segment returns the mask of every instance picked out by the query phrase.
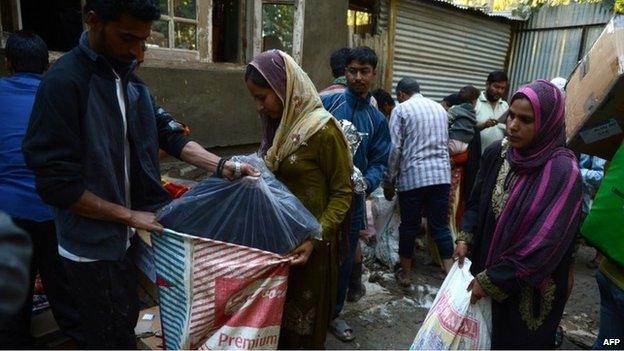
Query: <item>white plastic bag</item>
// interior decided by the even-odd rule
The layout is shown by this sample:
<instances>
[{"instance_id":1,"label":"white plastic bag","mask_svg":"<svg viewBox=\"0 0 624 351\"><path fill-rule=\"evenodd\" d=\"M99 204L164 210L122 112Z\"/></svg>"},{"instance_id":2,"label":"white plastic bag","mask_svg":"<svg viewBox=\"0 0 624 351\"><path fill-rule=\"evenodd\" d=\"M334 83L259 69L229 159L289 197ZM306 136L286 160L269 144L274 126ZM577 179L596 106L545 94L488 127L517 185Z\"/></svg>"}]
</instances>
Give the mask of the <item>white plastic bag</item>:
<instances>
[{"instance_id":1,"label":"white plastic bag","mask_svg":"<svg viewBox=\"0 0 624 351\"><path fill-rule=\"evenodd\" d=\"M398 251L399 247L399 233L398 229L400 224L400 216L398 206L398 199L396 198L392 201L388 201L384 198L383 191L379 187L372 195L372 209L377 237L375 248L375 257L388 267L392 268L398 263L399 259Z\"/></svg>"},{"instance_id":2,"label":"white plastic bag","mask_svg":"<svg viewBox=\"0 0 624 351\"><path fill-rule=\"evenodd\" d=\"M466 290L473 277L469 270L471 263L467 258L461 269L456 262L444 281L424 322L415 338L410 350L457 350L490 349L491 335L491 301L489 297L483 298L473 305L470 304L471 292Z\"/></svg>"}]
</instances>

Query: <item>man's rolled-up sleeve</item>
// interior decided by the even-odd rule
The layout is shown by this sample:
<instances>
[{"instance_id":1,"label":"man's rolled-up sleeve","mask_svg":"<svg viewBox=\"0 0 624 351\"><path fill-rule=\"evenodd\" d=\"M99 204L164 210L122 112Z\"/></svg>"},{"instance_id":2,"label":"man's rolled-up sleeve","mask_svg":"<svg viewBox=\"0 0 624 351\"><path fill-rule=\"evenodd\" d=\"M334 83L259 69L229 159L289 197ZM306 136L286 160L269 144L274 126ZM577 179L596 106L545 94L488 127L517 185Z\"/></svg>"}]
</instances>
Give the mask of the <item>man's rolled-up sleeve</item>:
<instances>
[{"instance_id":1,"label":"man's rolled-up sleeve","mask_svg":"<svg viewBox=\"0 0 624 351\"><path fill-rule=\"evenodd\" d=\"M152 103L154 107L154 114L156 118L158 133L159 147L172 156L180 159L181 153L184 147L191 139L185 135L183 126L166 110L162 106L158 105L152 96Z\"/></svg>"}]
</instances>

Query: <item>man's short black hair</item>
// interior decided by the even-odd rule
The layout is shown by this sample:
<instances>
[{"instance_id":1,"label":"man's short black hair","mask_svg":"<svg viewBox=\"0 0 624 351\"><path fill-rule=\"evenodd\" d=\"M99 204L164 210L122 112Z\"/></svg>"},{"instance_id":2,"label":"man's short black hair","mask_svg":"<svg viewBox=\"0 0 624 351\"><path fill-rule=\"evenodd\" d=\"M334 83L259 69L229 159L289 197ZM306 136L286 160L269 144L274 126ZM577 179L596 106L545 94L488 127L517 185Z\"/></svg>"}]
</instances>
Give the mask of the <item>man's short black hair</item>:
<instances>
[{"instance_id":1,"label":"man's short black hair","mask_svg":"<svg viewBox=\"0 0 624 351\"><path fill-rule=\"evenodd\" d=\"M378 62L378 58L374 50L369 47L365 46L357 46L359 47L352 48L349 53L346 64L347 65L354 61L358 61L363 64L370 64L375 70Z\"/></svg>"},{"instance_id":2,"label":"man's short black hair","mask_svg":"<svg viewBox=\"0 0 624 351\"><path fill-rule=\"evenodd\" d=\"M155 4L153 0L87 0L83 10L85 15L90 11L96 12L103 22L110 22L118 20L125 12L134 18L144 21L152 21L160 19L160 10Z\"/></svg>"},{"instance_id":3,"label":"man's short black hair","mask_svg":"<svg viewBox=\"0 0 624 351\"><path fill-rule=\"evenodd\" d=\"M420 88L419 84L416 80L416 79L410 77L406 77L401 79L397 85L396 89L396 93L402 92L410 96L414 94L420 93Z\"/></svg>"},{"instance_id":4,"label":"man's short black hair","mask_svg":"<svg viewBox=\"0 0 624 351\"><path fill-rule=\"evenodd\" d=\"M44 41L37 35L31 31L21 30L11 35L7 40L5 49L6 57L9 61L13 72L18 73L28 73L43 74L49 66L48 48Z\"/></svg>"},{"instance_id":5,"label":"man's short black hair","mask_svg":"<svg viewBox=\"0 0 624 351\"><path fill-rule=\"evenodd\" d=\"M491 84L501 82L508 82L509 80L507 75L504 71L498 70L491 72L488 76L486 82L487 84Z\"/></svg>"},{"instance_id":6,"label":"man's short black hair","mask_svg":"<svg viewBox=\"0 0 624 351\"><path fill-rule=\"evenodd\" d=\"M446 102L447 106L450 107L461 104L463 102L460 97L458 93L453 93L444 97L442 101Z\"/></svg>"},{"instance_id":7,"label":"man's short black hair","mask_svg":"<svg viewBox=\"0 0 624 351\"><path fill-rule=\"evenodd\" d=\"M375 90L372 94L377 102L378 103L378 107L380 108L386 104L393 106L395 105L395 102L391 95L383 89L380 88Z\"/></svg>"},{"instance_id":8,"label":"man's short black hair","mask_svg":"<svg viewBox=\"0 0 624 351\"><path fill-rule=\"evenodd\" d=\"M337 78L345 75L345 72L347 63L347 59L349 55L351 49L347 47L344 47L333 52L330 58L330 64L332 71L333 78Z\"/></svg>"},{"instance_id":9,"label":"man's short black hair","mask_svg":"<svg viewBox=\"0 0 624 351\"><path fill-rule=\"evenodd\" d=\"M459 92L459 97L462 102L472 103L478 99L480 95L480 90L475 87L471 85L467 85L467 86L462 87Z\"/></svg>"}]
</instances>

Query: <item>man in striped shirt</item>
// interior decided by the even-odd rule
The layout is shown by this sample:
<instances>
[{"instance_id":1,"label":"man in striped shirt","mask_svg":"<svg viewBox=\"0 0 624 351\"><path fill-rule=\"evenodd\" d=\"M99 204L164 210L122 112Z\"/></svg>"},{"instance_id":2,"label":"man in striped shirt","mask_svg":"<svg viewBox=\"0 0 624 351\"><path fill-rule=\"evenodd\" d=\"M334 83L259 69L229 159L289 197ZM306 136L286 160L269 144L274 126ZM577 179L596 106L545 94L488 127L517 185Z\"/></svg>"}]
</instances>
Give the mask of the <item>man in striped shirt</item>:
<instances>
[{"instance_id":1,"label":"man in striped shirt","mask_svg":"<svg viewBox=\"0 0 624 351\"><path fill-rule=\"evenodd\" d=\"M411 78L403 78L397 86L396 91L400 104L393 110L390 122L390 131L392 142L392 149L389 160L388 171L384 176L384 196L389 200L393 199L397 190L398 192L401 214L399 249L401 268L397 273L397 279L402 286L410 285L411 261L414 249L414 240L421 227L422 210L425 209L428 223L443 260L444 268L448 273L452 263L453 244L448 221L448 209L450 182L450 163L448 149L448 120L446 112L442 106L420 94L420 87L416 80Z\"/></svg>"}]
</instances>

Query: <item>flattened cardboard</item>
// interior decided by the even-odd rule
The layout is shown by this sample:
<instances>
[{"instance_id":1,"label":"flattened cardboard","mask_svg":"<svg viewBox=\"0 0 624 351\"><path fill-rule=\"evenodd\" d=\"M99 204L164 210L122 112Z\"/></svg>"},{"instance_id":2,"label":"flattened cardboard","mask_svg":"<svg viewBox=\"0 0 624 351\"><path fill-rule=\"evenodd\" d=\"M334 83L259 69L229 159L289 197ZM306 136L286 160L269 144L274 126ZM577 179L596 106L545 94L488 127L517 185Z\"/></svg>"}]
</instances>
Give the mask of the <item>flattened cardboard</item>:
<instances>
[{"instance_id":1,"label":"flattened cardboard","mask_svg":"<svg viewBox=\"0 0 624 351\"><path fill-rule=\"evenodd\" d=\"M566 131L568 146L576 151L605 158L610 159L621 144L624 137L624 106L624 15L617 15L612 19L591 49L572 74L566 87ZM611 124L613 131L603 131L598 135L583 139L582 135L592 134L591 130L598 127L605 121L612 119L616 122L618 126Z\"/></svg>"}]
</instances>

